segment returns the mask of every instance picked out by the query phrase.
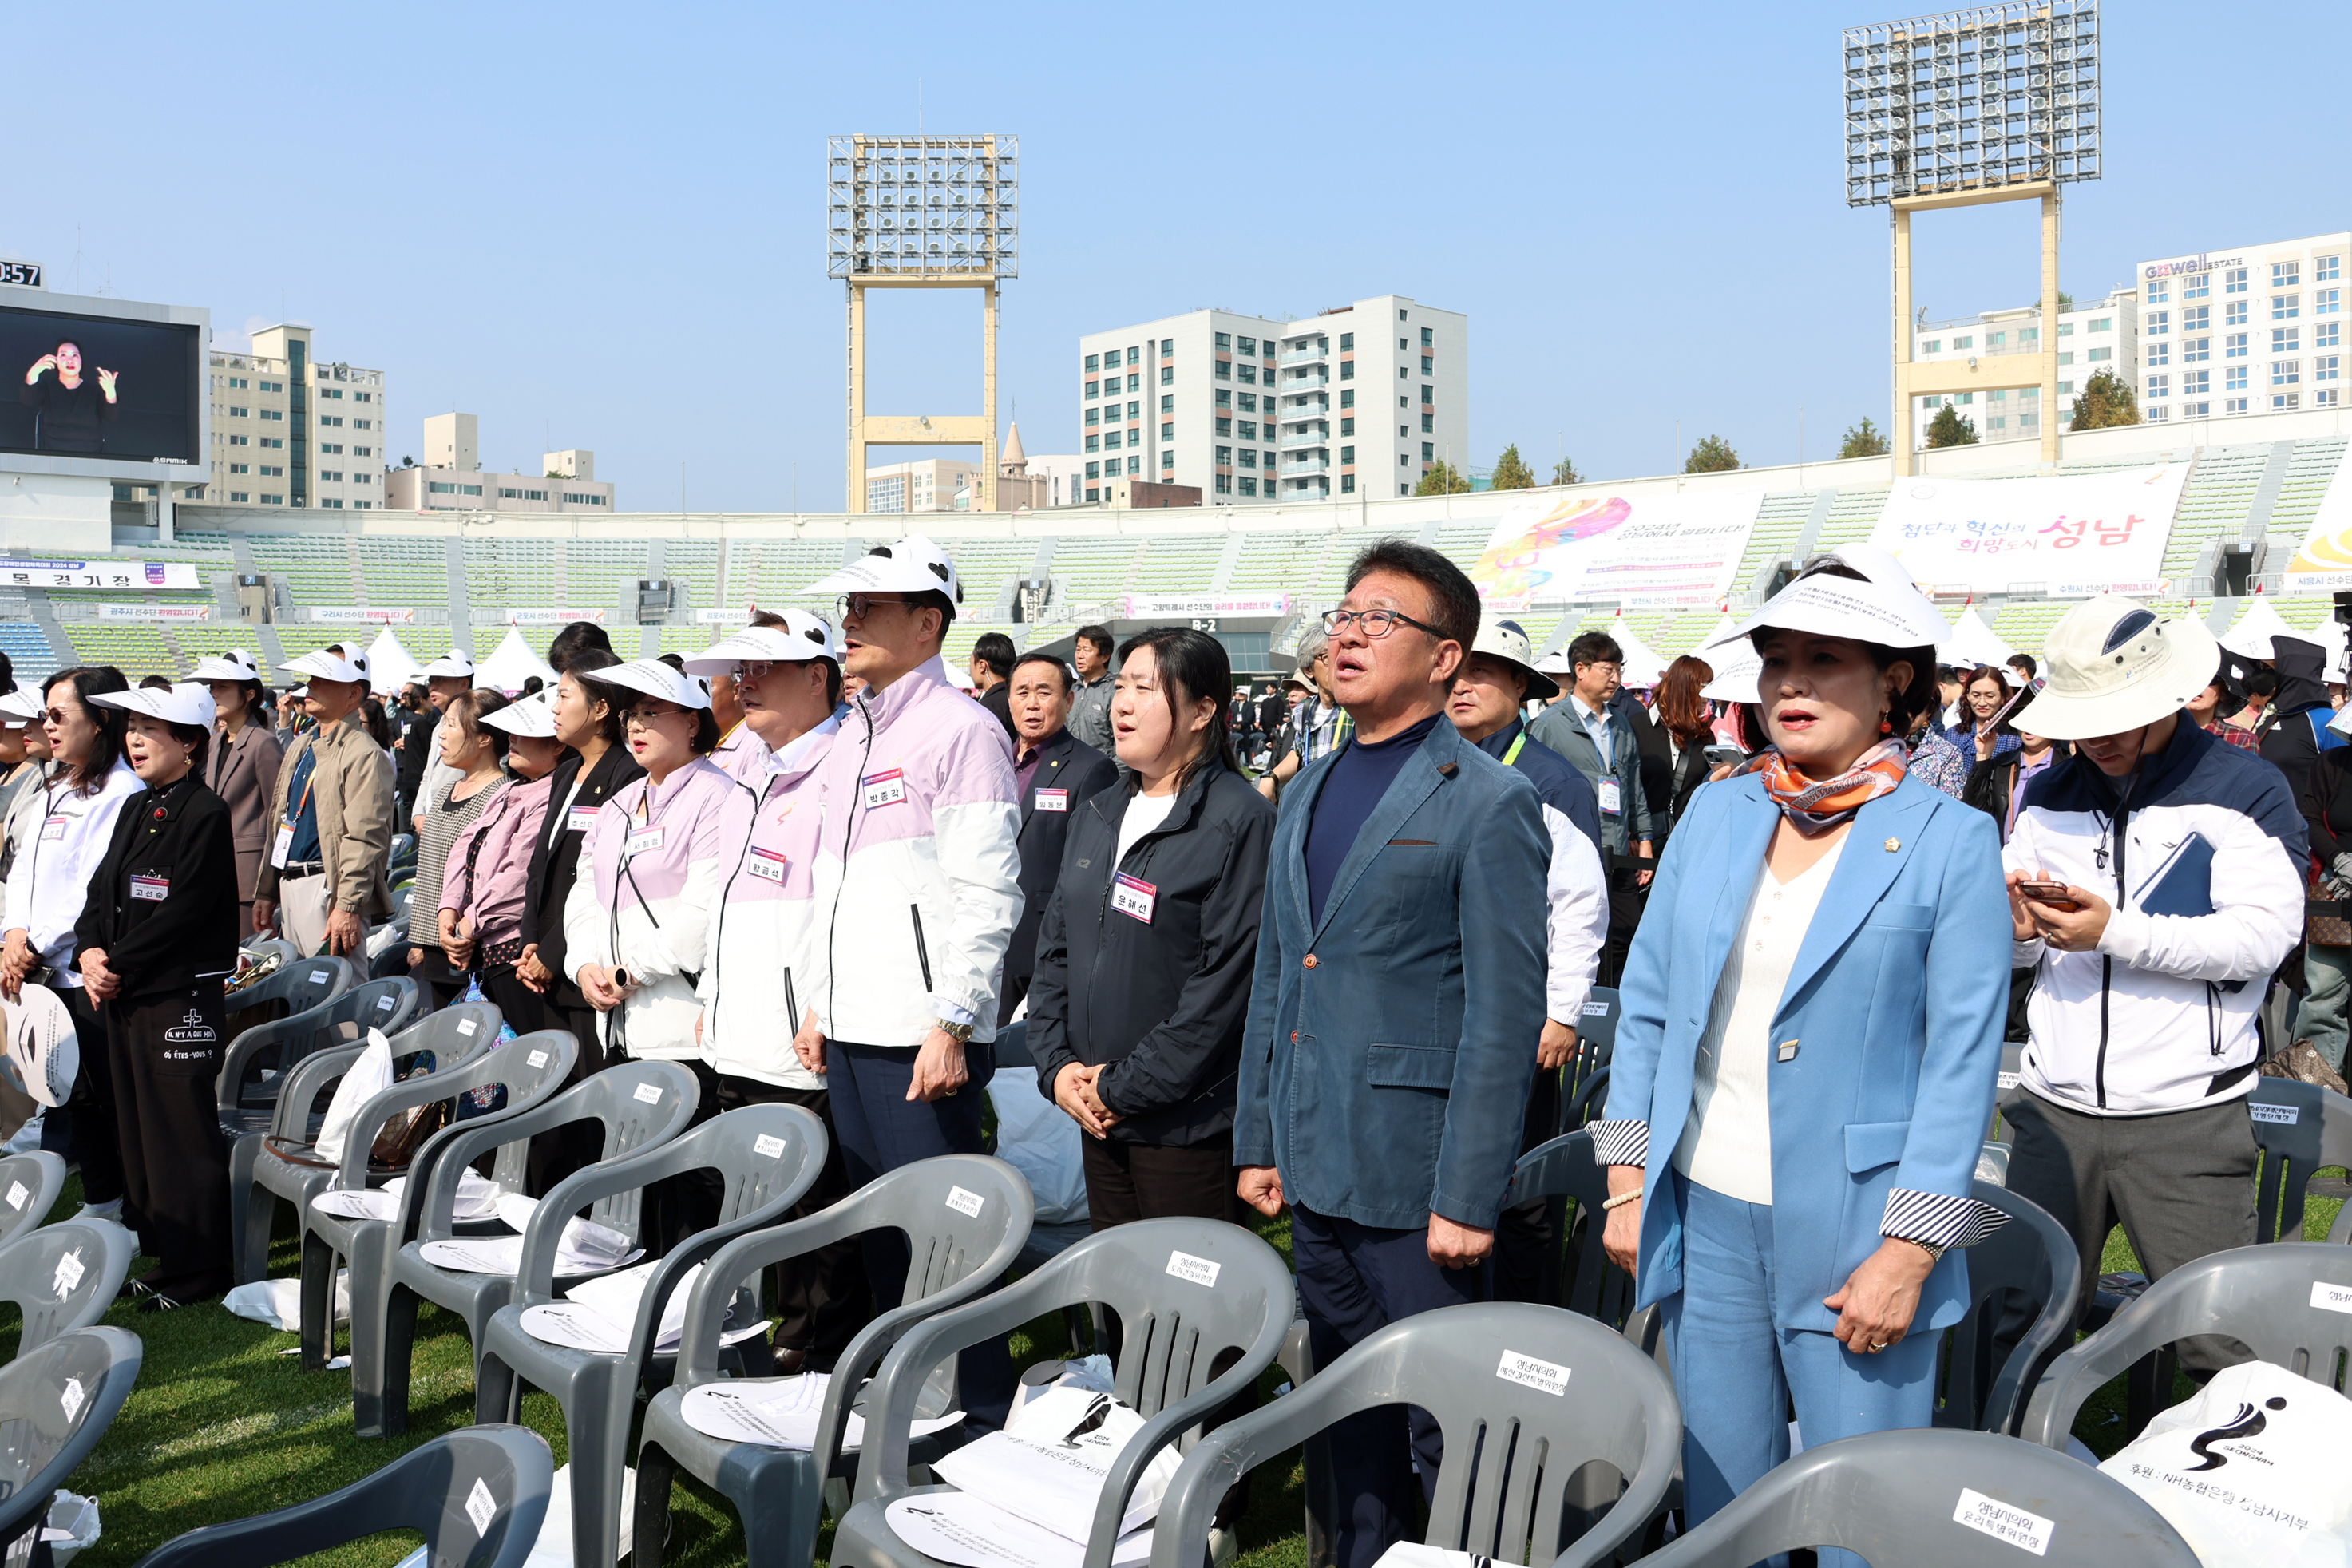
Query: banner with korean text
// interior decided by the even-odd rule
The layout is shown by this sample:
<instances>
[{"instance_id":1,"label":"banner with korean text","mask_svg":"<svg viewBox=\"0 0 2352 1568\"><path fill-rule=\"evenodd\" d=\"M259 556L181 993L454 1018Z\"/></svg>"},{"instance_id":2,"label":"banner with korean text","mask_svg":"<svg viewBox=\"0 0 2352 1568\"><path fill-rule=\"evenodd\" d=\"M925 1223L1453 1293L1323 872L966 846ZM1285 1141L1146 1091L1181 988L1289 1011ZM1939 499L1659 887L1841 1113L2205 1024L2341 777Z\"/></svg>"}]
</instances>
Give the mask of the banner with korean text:
<instances>
[{"instance_id":1,"label":"banner with korean text","mask_svg":"<svg viewBox=\"0 0 2352 1568\"><path fill-rule=\"evenodd\" d=\"M211 618L212 606L205 605L100 604L93 606L98 619L143 622L164 621L203 621Z\"/></svg>"},{"instance_id":2,"label":"banner with korean text","mask_svg":"<svg viewBox=\"0 0 2352 1568\"><path fill-rule=\"evenodd\" d=\"M577 621L584 621L602 625L606 618L607 609L599 606L591 608L565 607L532 607L510 608L505 613L504 623L512 626L560 626Z\"/></svg>"},{"instance_id":3,"label":"banner with korean text","mask_svg":"<svg viewBox=\"0 0 2352 1568\"><path fill-rule=\"evenodd\" d=\"M55 590L135 591L142 589L193 591L204 588L194 563L111 560L65 560L0 557L0 585Z\"/></svg>"},{"instance_id":4,"label":"banner with korean text","mask_svg":"<svg viewBox=\"0 0 2352 1568\"><path fill-rule=\"evenodd\" d=\"M1535 604L1610 599L1626 606L1694 606L1723 600L1748 545L1765 493L1760 489L1652 496L1535 496L1507 505L1471 576L1489 608L1512 611Z\"/></svg>"},{"instance_id":5,"label":"banner with korean text","mask_svg":"<svg viewBox=\"0 0 2352 1568\"><path fill-rule=\"evenodd\" d=\"M2304 540L2286 569L2285 587L2290 592L2352 590L2352 465L2340 465L2316 510Z\"/></svg>"},{"instance_id":6,"label":"banner with korean text","mask_svg":"<svg viewBox=\"0 0 2352 1568\"><path fill-rule=\"evenodd\" d=\"M360 625L374 624L390 625L407 625L415 623L416 610L413 606L347 606L314 605L309 609L310 619L314 623Z\"/></svg>"},{"instance_id":7,"label":"banner with korean text","mask_svg":"<svg viewBox=\"0 0 2352 1568\"><path fill-rule=\"evenodd\" d=\"M1123 596L1124 618L1134 619L1198 616L1284 616L1289 612L1290 596L1284 593L1181 595L1183 594L1129 595Z\"/></svg>"},{"instance_id":8,"label":"banner with korean text","mask_svg":"<svg viewBox=\"0 0 2352 1568\"><path fill-rule=\"evenodd\" d=\"M2165 591L2162 559L2189 464L2179 461L2091 474L2008 479L1897 479L1869 541L1894 554L1931 594L1999 593L2032 589L2058 598L2102 594L2148 595Z\"/></svg>"}]
</instances>

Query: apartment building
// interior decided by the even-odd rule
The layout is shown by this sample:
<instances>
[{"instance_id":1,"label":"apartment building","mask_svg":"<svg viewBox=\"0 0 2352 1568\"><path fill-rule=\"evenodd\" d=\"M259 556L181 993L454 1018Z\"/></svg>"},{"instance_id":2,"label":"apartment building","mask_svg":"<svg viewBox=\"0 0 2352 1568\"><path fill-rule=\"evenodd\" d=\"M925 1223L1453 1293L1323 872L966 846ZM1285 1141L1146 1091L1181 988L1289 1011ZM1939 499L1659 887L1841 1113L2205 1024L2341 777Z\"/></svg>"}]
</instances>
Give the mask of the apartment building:
<instances>
[{"instance_id":1,"label":"apartment building","mask_svg":"<svg viewBox=\"0 0 2352 1568\"><path fill-rule=\"evenodd\" d=\"M1102 503L1106 480L1127 479L1199 488L1207 505L1409 494L1434 462L1467 463L1467 317L1392 294L1359 300L1305 320L1260 318L1212 308L1080 338L1085 489L1065 504Z\"/></svg>"},{"instance_id":2,"label":"apartment building","mask_svg":"<svg viewBox=\"0 0 2352 1568\"><path fill-rule=\"evenodd\" d=\"M209 479L192 500L246 505L373 510L384 506L385 381L383 372L316 361L308 323L284 322L256 331L250 353L211 350L207 373L212 446Z\"/></svg>"},{"instance_id":3,"label":"apartment building","mask_svg":"<svg viewBox=\"0 0 2352 1568\"><path fill-rule=\"evenodd\" d=\"M955 498L982 470L977 461L932 458L870 468L866 471L866 511L897 513L949 511L958 510Z\"/></svg>"},{"instance_id":4,"label":"apartment building","mask_svg":"<svg viewBox=\"0 0 2352 1568\"><path fill-rule=\"evenodd\" d=\"M2127 384L2137 384L2139 324L2137 290L2123 287L2093 304L2064 304L2057 325L2059 407L2048 416L2063 422L2072 419L2071 401L2089 376L2103 369L2111 370ZM1972 318L1919 324L1914 331L1916 362L1952 361L2042 353L2042 310L2038 305L1982 312ZM1981 443L2040 438L2043 412L2038 385L1917 397L1913 428L1916 447L1925 447L1927 425L1940 406L1949 404L1972 423Z\"/></svg>"},{"instance_id":5,"label":"apartment building","mask_svg":"<svg viewBox=\"0 0 2352 1568\"><path fill-rule=\"evenodd\" d=\"M2352 230L2304 238L2142 262L2139 287L2140 393L2144 417L2150 423L2343 407L2344 262L2352 250Z\"/></svg>"},{"instance_id":6,"label":"apartment building","mask_svg":"<svg viewBox=\"0 0 2352 1568\"><path fill-rule=\"evenodd\" d=\"M390 469L385 476L385 507L404 511L454 510L609 515L616 505L614 486L593 479L594 452L577 448L544 454L537 473L485 471L479 463L478 416L466 412L427 417L424 426L425 462Z\"/></svg>"}]
</instances>

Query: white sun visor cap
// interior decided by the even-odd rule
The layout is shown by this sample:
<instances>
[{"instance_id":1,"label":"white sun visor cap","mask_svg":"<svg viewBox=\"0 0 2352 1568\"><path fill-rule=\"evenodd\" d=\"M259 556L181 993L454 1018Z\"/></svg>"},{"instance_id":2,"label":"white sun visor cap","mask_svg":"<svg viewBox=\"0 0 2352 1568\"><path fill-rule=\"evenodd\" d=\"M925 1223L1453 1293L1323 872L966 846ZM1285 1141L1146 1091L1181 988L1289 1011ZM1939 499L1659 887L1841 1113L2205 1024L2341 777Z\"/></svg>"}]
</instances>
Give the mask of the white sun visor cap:
<instances>
[{"instance_id":1,"label":"white sun visor cap","mask_svg":"<svg viewBox=\"0 0 2352 1568\"><path fill-rule=\"evenodd\" d=\"M369 679L369 662L364 653L344 656L337 654L332 648L321 648L278 666L280 669L310 679L338 682L365 684Z\"/></svg>"},{"instance_id":2,"label":"white sun visor cap","mask_svg":"<svg viewBox=\"0 0 2352 1568\"><path fill-rule=\"evenodd\" d=\"M963 598L954 564L948 553L925 535L910 534L875 548L866 554L808 586L803 592L818 595L845 595L855 593L914 594L937 591L945 593L951 603L961 605Z\"/></svg>"},{"instance_id":3,"label":"white sun visor cap","mask_svg":"<svg viewBox=\"0 0 2352 1568\"><path fill-rule=\"evenodd\" d=\"M207 686L194 681L184 681L166 688L145 688L93 695L92 702L163 720L168 722L209 730L216 719L215 702Z\"/></svg>"},{"instance_id":4,"label":"white sun visor cap","mask_svg":"<svg viewBox=\"0 0 2352 1568\"><path fill-rule=\"evenodd\" d=\"M1559 694L1559 683L1536 665L1529 638L1516 622L1506 620L1495 621L1483 618L1470 651L1474 654L1488 656L1512 665L1528 679L1527 696L1532 699L1549 699Z\"/></svg>"},{"instance_id":5,"label":"white sun visor cap","mask_svg":"<svg viewBox=\"0 0 2352 1568\"><path fill-rule=\"evenodd\" d=\"M476 675L476 667L469 654L454 648L431 661L416 673L418 678L426 680L440 679L463 679L470 680Z\"/></svg>"},{"instance_id":6,"label":"white sun visor cap","mask_svg":"<svg viewBox=\"0 0 2352 1568\"><path fill-rule=\"evenodd\" d=\"M782 626L752 626L701 651L683 656L688 671L693 675L712 678L733 673L738 665L746 662L810 662L824 658L839 665L841 657L830 626L822 618L800 610L780 611L786 624Z\"/></svg>"},{"instance_id":7,"label":"white sun visor cap","mask_svg":"<svg viewBox=\"0 0 2352 1568\"><path fill-rule=\"evenodd\" d=\"M1815 560L1750 617L1703 646L1716 648L1766 629L1781 628L1849 639L1895 649L1937 645L1951 637L1950 626L1900 564L1888 552L1864 544L1853 544ZM1859 581L1829 569L1837 567L1861 574Z\"/></svg>"},{"instance_id":8,"label":"white sun visor cap","mask_svg":"<svg viewBox=\"0 0 2352 1568\"><path fill-rule=\"evenodd\" d=\"M2212 682L2221 659L2220 645L2210 632L2192 616L2163 621L2143 605L2117 595L2103 595L2073 606L2050 630L2042 654L2045 685L2012 719L2019 730L2057 741L2077 741L2126 731L2155 722L2181 709Z\"/></svg>"},{"instance_id":9,"label":"white sun visor cap","mask_svg":"<svg viewBox=\"0 0 2352 1568\"><path fill-rule=\"evenodd\" d=\"M548 691L544 690L518 700L482 718L481 724L520 738L553 739L557 731Z\"/></svg>"},{"instance_id":10,"label":"white sun visor cap","mask_svg":"<svg viewBox=\"0 0 2352 1568\"><path fill-rule=\"evenodd\" d=\"M202 658L184 679L190 682L222 682L261 681L264 678L254 654L244 648L230 648L222 653Z\"/></svg>"},{"instance_id":11,"label":"white sun visor cap","mask_svg":"<svg viewBox=\"0 0 2352 1568\"><path fill-rule=\"evenodd\" d=\"M639 659L592 671L577 671L583 679L642 693L686 709L710 709L711 703L708 680L688 675L658 659Z\"/></svg>"},{"instance_id":12,"label":"white sun visor cap","mask_svg":"<svg viewBox=\"0 0 2352 1568\"><path fill-rule=\"evenodd\" d=\"M45 714L42 690L29 683L19 681L13 691L0 697L0 723L14 726L41 721Z\"/></svg>"}]
</instances>

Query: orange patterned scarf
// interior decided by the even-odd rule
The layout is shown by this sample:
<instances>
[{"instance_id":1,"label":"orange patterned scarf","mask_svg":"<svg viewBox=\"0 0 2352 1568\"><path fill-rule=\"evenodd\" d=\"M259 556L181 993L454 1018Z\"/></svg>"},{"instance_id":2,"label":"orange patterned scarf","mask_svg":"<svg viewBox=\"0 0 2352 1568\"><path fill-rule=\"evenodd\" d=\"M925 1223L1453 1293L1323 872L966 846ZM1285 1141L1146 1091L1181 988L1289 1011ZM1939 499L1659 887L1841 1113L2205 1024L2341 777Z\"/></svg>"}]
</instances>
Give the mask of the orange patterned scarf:
<instances>
[{"instance_id":1,"label":"orange patterned scarf","mask_svg":"<svg viewBox=\"0 0 2352 1568\"><path fill-rule=\"evenodd\" d=\"M1852 818L1864 804L1895 791L1906 773L1906 752L1900 740L1889 737L1864 752L1846 773L1819 783L1805 779L1788 764L1777 749L1769 750L1751 762L1748 770L1759 773L1767 794L1801 834L1811 837Z\"/></svg>"}]
</instances>

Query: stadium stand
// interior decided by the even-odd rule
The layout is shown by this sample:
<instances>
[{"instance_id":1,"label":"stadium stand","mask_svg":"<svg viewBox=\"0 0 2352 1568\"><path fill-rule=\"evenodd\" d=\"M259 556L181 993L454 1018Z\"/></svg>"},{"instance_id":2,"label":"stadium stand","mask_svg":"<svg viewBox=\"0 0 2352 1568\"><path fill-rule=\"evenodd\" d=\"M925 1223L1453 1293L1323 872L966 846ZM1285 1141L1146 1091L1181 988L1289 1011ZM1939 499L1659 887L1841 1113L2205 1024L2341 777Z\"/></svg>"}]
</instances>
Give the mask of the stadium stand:
<instances>
[{"instance_id":1,"label":"stadium stand","mask_svg":"<svg viewBox=\"0 0 2352 1568\"><path fill-rule=\"evenodd\" d=\"M37 681L59 667L58 658L47 638L39 626L24 620L0 620L0 651L7 654L17 679Z\"/></svg>"}]
</instances>

